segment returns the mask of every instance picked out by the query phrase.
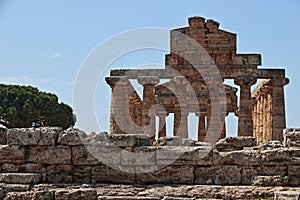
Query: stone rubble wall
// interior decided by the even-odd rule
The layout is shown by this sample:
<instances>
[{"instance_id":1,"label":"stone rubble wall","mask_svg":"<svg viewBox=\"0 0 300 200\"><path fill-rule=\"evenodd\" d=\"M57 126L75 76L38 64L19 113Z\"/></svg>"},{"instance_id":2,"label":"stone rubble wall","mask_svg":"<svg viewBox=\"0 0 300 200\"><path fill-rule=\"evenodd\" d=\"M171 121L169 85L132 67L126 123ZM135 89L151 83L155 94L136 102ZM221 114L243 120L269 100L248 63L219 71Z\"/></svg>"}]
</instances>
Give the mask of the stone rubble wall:
<instances>
[{"instance_id":1,"label":"stone rubble wall","mask_svg":"<svg viewBox=\"0 0 300 200\"><path fill-rule=\"evenodd\" d=\"M30 190L28 187L0 185L5 193L7 194L4 198L4 200L67 200L65 199L74 200L152 200L184 200L207 199L253 199L298 200L300 197L300 187L288 188L280 186L273 187L245 186L219 186L197 185L135 185L113 184L91 185L84 184L80 185L70 185L48 184L40 184L33 186Z\"/></svg>"},{"instance_id":2,"label":"stone rubble wall","mask_svg":"<svg viewBox=\"0 0 300 200\"><path fill-rule=\"evenodd\" d=\"M77 129L70 129L63 131L59 128L47 127L45 128L10 129L1 136L6 143L0 145L0 183L11 184L29 184L33 185L43 183L74 183L95 184L100 183L151 184L188 184L211 185L246 185L269 186L300 186L300 129L285 129L284 134L284 142L272 141L264 143L260 146L256 146L256 140L251 137L231 137L222 139L214 146L204 142L196 142L185 138L179 146L179 137L172 137L160 138L154 142L145 135L110 135L106 133L92 134L87 134ZM89 153L95 149L97 154Z\"/></svg>"}]
</instances>

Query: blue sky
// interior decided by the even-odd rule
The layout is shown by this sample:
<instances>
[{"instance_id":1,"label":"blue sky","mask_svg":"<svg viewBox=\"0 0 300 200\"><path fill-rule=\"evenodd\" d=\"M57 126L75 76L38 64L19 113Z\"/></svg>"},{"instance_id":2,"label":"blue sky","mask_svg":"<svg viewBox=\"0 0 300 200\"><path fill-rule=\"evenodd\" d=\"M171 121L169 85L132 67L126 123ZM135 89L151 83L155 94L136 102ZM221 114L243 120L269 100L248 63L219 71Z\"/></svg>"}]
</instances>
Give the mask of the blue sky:
<instances>
[{"instance_id":1,"label":"blue sky","mask_svg":"<svg viewBox=\"0 0 300 200\"><path fill-rule=\"evenodd\" d=\"M222 1L211 0L207 1L188 0L184 1L175 0L153 1L139 0L124 1L116 0L104 1L98 0L82 1L60 0L44 0L10 1L0 0L0 83L7 83L22 84L35 86L42 90L58 94L60 100L72 105L72 97L74 82L81 65L92 50L100 43L112 36L131 29L147 27L159 27L169 29L186 26L188 17L197 15L213 19L221 23L220 28L237 33L238 45L238 53L261 53L263 58L263 68L285 68L290 82L286 88L287 127L300 127L300 121L298 117L300 112L299 100L300 72L299 60L300 52L300 28L299 24L300 14L300 1L296 0L281 1L277 0L268 0L240 1L236 0ZM104 80L100 79L96 94L96 103L95 110L103 130L108 130L108 109L110 88L104 84ZM150 62L164 64L164 52L146 52L130 56L113 64L108 67L130 67ZM99 131L97 127L83 127L78 127L88 131ZM229 129L230 134L234 135L234 131L236 124L232 123Z\"/></svg>"}]
</instances>

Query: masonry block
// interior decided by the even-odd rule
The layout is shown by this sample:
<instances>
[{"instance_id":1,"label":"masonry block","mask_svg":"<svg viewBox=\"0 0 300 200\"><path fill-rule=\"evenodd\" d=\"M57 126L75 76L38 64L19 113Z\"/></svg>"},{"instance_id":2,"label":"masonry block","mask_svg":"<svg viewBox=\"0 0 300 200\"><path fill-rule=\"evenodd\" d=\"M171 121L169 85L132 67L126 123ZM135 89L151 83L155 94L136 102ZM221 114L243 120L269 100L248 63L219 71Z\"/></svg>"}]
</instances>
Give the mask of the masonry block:
<instances>
[{"instance_id":1,"label":"masonry block","mask_svg":"<svg viewBox=\"0 0 300 200\"><path fill-rule=\"evenodd\" d=\"M33 173L1 173L0 176L0 183L17 184L36 184L41 182L41 174Z\"/></svg>"},{"instance_id":2,"label":"masonry block","mask_svg":"<svg viewBox=\"0 0 300 200\"><path fill-rule=\"evenodd\" d=\"M119 166L110 165L112 166L99 165L101 166L93 166L92 169L92 183L134 183L135 181L135 174L133 173L128 173L126 167L123 171L122 166L118 165Z\"/></svg>"},{"instance_id":3,"label":"masonry block","mask_svg":"<svg viewBox=\"0 0 300 200\"><path fill-rule=\"evenodd\" d=\"M73 166L71 165L49 165L47 168L47 182L54 183L72 183L73 181Z\"/></svg>"},{"instance_id":4,"label":"masonry block","mask_svg":"<svg viewBox=\"0 0 300 200\"><path fill-rule=\"evenodd\" d=\"M71 164L71 147L67 146L31 146L29 150L29 156L28 161L40 164Z\"/></svg>"},{"instance_id":5,"label":"masonry block","mask_svg":"<svg viewBox=\"0 0 300 200\"><path fill-rule=\"evenodd\" d=\"M32 145L55 145L55 142L58 135L62 130L61 128L55 127L44 127L42 128L19 128L9 129L7 133L7 144L12 145L25 145L23 146Z\"/></svg>"},{"instance_id":6,"label":"masonry block","mask_svg":"<svg viewBox=\"0 0 300 200\"><path fill-rule=\"evenodd\" d=\"M194 167L192 166L187 165L186 165L179 166L167 166L160 169L156 171L147 173L140 173L136 174L136 182L139 183L145 184L166 183L166 182L174 184L192 184L194 179Z\"/></svg>"},{"instance_id":7,"label":"masonry block","mask_svg":"<svg viewBox=\"0 0 300 200\"><path fill-rule=\"evenodd\" d=\"M20 164L21 163L25 163L25 152L23 147L16 145L0 145L0 163L16 163Z\"/></svg>"},{"instance_id":8,"label":"masonry block","mask_svg":"<svg viewBox=\"0 0 300 200\"><path fill-rule=\"evenodd\" d=\"M195 183L198 184L212 184L223 185L240 184L241 182L241 169L239 166L231 165L228 165L224 166L220 166L200 167L196 167L195 172Z\"/></svg>"}]
</instances>

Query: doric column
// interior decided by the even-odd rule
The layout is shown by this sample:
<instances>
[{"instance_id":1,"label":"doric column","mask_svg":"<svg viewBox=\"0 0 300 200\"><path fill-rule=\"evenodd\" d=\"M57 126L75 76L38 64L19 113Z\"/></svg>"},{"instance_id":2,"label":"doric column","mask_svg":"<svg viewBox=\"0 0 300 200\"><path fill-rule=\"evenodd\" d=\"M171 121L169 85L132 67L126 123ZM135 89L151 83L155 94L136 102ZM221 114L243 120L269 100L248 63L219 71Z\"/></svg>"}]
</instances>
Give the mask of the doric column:
<instances>
[{"instance_id":1,"label":"doric column","mask_svg":"<svg viewBox=\"0 0 300 200\"><path fill-rule=\"evenodd\" d=\"M252 97L253 111L252 110L253 125L253 136L257 138L258 134L257 133L258 129L257 128L257 121L258 123L257 116L257 105L258 105L256 97Z\"/></svg>"},{"instance_id":2,"label":"doric column","mask_svg":"<svg viewBox=\"0 0 300 200\"><path fill-rule=\"evenodd\" d=\"M168 115L169 114L165 111L159 111L155 114L159 117L159 127L158 138L162 137L166 137L166 118Z\"/></svg>"},{"instance_id":3,"label":"doric column","mask_svg":"<svg viewBox=\"0 0 300 200\"><path fill-rule=\"evenodd\" d=\"M220 137L219 139L222 139L226 137L226 124L225 119L228 115L228 113L226 112L222 114L224 115L220 116L223 118L221 120L223 121L223 125Z\"/></svg>"},{"instance_id":4,"label":"doric column","mask_svg":"<svg viewBox=\"0 0 300 200\"><path fill-rule=\"evenodd\" d=\"M273 137L272 134L272 118L271 114L272 110L272 99L271 90L269 90L267 94L265 95L267 95L266 99L267 103L267 109L266 107L267 113L267 117L266 121L268 122L266 122L267 126L266 133L268 136L269 134L271 138Z\"/></svg>"},{"instance_id":5,"label":"doric column","mask_svg":"<svg viewBox=\"0 0 300 200\"><path fill-rule=\"evenodd\" d=\"M238 136L253 136L253 128L252 109L253 111L251 100L251 86L256 83L256 78L251 76L240 76L236 78L235 77L234 82L235 84L240 86L240 103L239 107L238 132Z\"/></svg>"},{"instance_id":6,"label":"doric column","mask_svg":"<svg viewBox=\"0 0 300 200\"><path fill-rule=\"evenodd\" d=\"M289 83L289 79L285 78L276 78L272 79L272 87L273 85L272 94L272 107L271 111L272 117L272 134L273 140L278 140L282 141L283 139L283 131L286 127L285 109L284 92L284 85L286 85Z\"/></svg>"},{"instance_id":7,"label":"doric column","mask_svg":"<svg viewBox=\"0 0 300 200\"><path fill-rule=\"evenodd\" d=\"M219 140L221 136L224 132L222 133L224 126L224 118L223 113L227 111L225 110L226 106L226 92L224 87L223 86L223 80L221 79L215 78L213 75L210 79L206 80L206 82L209 94L209 98L207 108L207 116L206 133L205 142L210 142L208 143L214 144Z\"/></svg>"},{"instance_id":8,"label":"doric column","mask_svg":"<svg viewBox=\"0 0 300 200\"><path fill-rule=\"evenodd\" d=\"M149 134L149 136L154 137L155 135L155 110L150 111L151 106L155 105L154 99L155 89L155 85L159 83L159 78L156 76L139 76L137 79L139 84L143 85L143 94L142 113L142 125L144 126L143 130L147 130L145 134ZM147 128L144 127L147 126Z\"/></svg>"},{"instance_id":9,"label":"doric column","mask_svg":"<svg viewBox=\"0 0 300 200\"><path fill-rule=\"evenodd\" d=\"M110 86L112 90L111 96L110 115L110 134L122 134L124 133L121 128L126 128L128 124L127 118L131 116L128 112L128 104L128 99L126 95L127 87L129 86L129 82L126 76L112 76L110 77L106 77L106 81ZM118 117L118 120L115 119ZM126 107L127 105L127 109L126 111ZM121 116L116 116L119 115Z\"/></svg>"},{"instance_id":10,"label":"doric column","mask_svg":"<svg viewBox=\"0 0 300 200\"><path fill-rule=\"evenodd\" d=\"M272 136L270 135L268 135L268 131L267 130L268 126L267 121L268 116L267 107L268 101L267 103L267 98L266 91L263 91L261 95L263 100L263 121L262 119L263 129L264 141L270 141L272 140Z\"/></svg>"},{"instance_id":11,"label":"doric column","mask_svg":"<svg viewBox=\"0 0 300 200\"><path fill-rule=\"evenodd\" d=\"M264 103L264 99L260 93L258 100L259 98L259 103L258 105L259 109L259 113L258 122L259 120L258 127L258 139L257 137L258 144L262 143L265 139L263 132L263 116L264 118L263 112L264 106L263 108Z\"/></svg>"},{"instance_id":12,"label":"doric column","mask_svg":"<svg viewBox=\"0 0 300 200\"><path fill-rule=\"evenodd\" d=\"M198 141L203 142L205 139L206 133L206 129L205 122L206 112L196 112L195 115L198 116L199 120L198 118Z\"/></svg>"},{"instance_id":13,"label":"doric column","mask_svg":"<svg viewBox=\"0 0 300 200\"><path fill-rule=\"evenodd\" d=\"M176 76L173 80L175 84L175 93L178 101L174 106L174 136L178 136L181 138L188 138L188 114L186 98L186 87L188 82L184 76Z\"/></svg>"}]
</instances>

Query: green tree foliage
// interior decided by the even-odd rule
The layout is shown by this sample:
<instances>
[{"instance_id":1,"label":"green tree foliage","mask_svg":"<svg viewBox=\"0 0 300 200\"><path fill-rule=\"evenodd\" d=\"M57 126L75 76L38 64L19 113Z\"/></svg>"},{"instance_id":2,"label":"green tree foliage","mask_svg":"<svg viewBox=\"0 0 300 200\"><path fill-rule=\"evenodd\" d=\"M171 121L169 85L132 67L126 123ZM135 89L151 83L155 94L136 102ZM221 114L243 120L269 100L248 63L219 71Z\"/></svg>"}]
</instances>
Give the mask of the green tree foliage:
<instances>
[{"instance_id":1,"label":"green tree foliage","mask_svg":"<svg viewBox=\"0 0 300 200\"><path fill-rule=\"evenodd\" d=\"M30 86L8 85L0 84L0 124L4 125L7 128L32 127L32 123L38 123L44 126L58 126L64 128L64 129L74 125L75 122L72 108L64 103L58 103L58 97L54 94L39 91L38 89Z\"/></svg>"}]
</instances>

